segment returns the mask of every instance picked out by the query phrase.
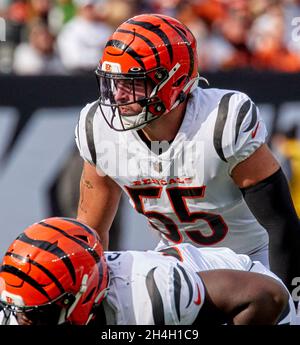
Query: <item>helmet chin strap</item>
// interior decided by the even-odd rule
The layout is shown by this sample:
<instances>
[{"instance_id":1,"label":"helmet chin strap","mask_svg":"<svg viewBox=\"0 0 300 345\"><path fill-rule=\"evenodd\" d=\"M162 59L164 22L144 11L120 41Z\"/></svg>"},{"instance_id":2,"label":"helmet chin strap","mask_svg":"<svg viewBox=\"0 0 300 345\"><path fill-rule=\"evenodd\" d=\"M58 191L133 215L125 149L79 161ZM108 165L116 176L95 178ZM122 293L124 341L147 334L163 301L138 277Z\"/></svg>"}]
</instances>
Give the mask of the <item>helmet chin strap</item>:
<instances>
[{"instance_id":1,"label":"helmet chin strap","mask_svg":"<svg viewBox=\"0 0 300 345\"><path fill-rule=\"evenodd\" d=\"M128 116L124 115L121 115L123 126L127 129L128 127L136 130L141 129L145 127L149 121L145 122L146 112L145 113L145 108L143 108L142 112L137 115Z\"/></svg>"},{"instance_id":2,"label":"helmet chin strap","mask_svg":"<svg viewBox=\"0 0 300 345\"><path fill-rule=\"evenodd\" d=\"M83 294L85 293L87 289L87 284L88 276L89 275L85 274L82 279L82 282L80 288L78 292L75 296L75 300L69 308L62 308L59 319L58 324L64 323L71 314L75 308Z\"/></svg>"},{"instance_id":3,"label":"helmet chin strap","mask_svg":"<svg viewBox=\"0 0 300 345\"><path fill-rule=\"evenodd\" d=\"M122 115L122 121L125 127L130 127L135 130L138 130L143 128L150 122L155 118L157 118L157 116L156 116L151 113L146 111L146 107L144 108L143 108L142 112L137 115L127 116ZM146 116L148 117L147 121L145 120Z\"/></svg>"}]
</instances>

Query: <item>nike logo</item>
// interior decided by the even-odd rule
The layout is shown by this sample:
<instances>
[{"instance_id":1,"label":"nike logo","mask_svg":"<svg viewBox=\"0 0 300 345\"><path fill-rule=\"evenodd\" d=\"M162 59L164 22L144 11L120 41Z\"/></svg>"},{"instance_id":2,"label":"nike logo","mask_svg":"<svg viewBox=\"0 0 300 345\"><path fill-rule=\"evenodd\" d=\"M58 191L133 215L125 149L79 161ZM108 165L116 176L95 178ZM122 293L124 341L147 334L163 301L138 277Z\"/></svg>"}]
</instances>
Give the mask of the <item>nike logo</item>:
<instances>
[{"instance_id":1,"label":"nike logo","mask_svg":"<svg viewBox=\"0 0 300 345\"><path fill-rule=\"evenodd\" d=\"M196 305L200 305L201 303L201 295L200 290L198 284L197 285L197 293L198 295L196 300L194 300L194 302Z\"/></svg>"},{"instance_id":2,"label":"nike logo","mask_svg":"<svg viewBox=\"0 0 300 345\"><path fill-rule=\"evenodd\" d=\"M258 122L255 129L252 131L251 135L252 139L255 138L259 125L259 122Z\"/></svg>"}]
</instances>

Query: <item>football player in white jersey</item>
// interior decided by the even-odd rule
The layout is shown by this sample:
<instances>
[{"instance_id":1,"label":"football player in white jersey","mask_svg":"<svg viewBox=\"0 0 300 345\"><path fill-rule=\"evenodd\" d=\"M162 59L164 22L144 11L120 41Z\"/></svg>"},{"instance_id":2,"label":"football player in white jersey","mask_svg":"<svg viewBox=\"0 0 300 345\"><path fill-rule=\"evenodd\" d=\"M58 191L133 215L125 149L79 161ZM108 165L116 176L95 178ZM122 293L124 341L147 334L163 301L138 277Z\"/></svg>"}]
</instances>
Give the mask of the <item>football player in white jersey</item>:
<instances>
[{"instance_id":1,"label":"football player in white jersey","mask_svg":"<svg viewBox=\"0 0 300 345\"><path fill-rule=\"evenodd\" d=\"M237 91L218 89L203 89L197 86L199 81L196 44L195 38L187 27L175 19L164 15L144 14L132 18L121 24L107 42L102 58L96 72L100 94L98 100L87 105L81 112L76 131L76 142L81 155L85 161L80 186L81 191L77 218L97 230L103 241L104 249L108 248L109 237L108 232L116 212L122 191L126 193L132 206L140 213L147 217L151 228L160 233L161 241L158 248L187 242L197 246L226 246L238 253L246 254L268 266L268 245L270 237L272 263L277 274L289 285L291 280L300 273L300 228L285 176L266 144L266 128L253 101L246 94ZM142 229L137 229L142 237Z\"/></svg>"},{"instance_id":2,"label":"football player in white jersey","mask_svg":"<svg viewBox=\"0 0 300 345\"><path fill-rule=\"evenodd\" d=\"M56 217L43 220L30 226L15 239L6 252L0 270L0 320L2 324L19 324L23 325L60 324L65 323L83 325L92 321L101 324L134 325L170 325L237 324L293 324L295 319L295 310L293 302L287 290L281 281L259 262L253 262L247 255L238 255L226 248L197 248L189 244L181 244L166 248L161 251L140 251L104 252L98 234L86 225L73 219Z\"/></svg>"}]
</instances>

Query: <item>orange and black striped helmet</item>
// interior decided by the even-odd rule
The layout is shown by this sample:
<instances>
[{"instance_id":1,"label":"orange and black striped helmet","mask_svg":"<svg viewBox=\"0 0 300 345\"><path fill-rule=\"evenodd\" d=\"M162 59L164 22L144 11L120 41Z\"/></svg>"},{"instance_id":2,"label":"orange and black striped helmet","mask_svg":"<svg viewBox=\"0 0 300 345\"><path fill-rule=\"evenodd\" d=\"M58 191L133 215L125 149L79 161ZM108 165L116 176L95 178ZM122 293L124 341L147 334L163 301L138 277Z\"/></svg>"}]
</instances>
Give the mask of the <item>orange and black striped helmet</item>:
<instances>
[{"instance_id":1,"label":"orange and black striped helmet","mask_svg":"<svg viewBox=\"0 0 300 345\"><path fill-rule=\"evenodd\" d=\"M129 19L120 25L108 40L101 60L96 72L100 92L99 103L101 112L109 126L119 131L141 128L164 113L169 112L179 104L184 101L186 97L198 84L198 69L196 40L190 30L178 20L168 16L157 14L142 14ZM127 111L134 104L140 105L140 110L136 113ZM129 93L131 97L118 97L121 91ZM137 93L138 88L141 94Z\"/></svg>"},{"instance_id":2,"label":"orange and black striped helmet","mask_svg":"<svg viewBox=\"0 0 300 345\"><path fill-rule=\"evenodd\" d=\"M74 324L86 324L92 319L96 306L100 304L106 293L108 282L108 271L100 239L94 230L80 222L67 218L54 217L43 220L26 228L9 247L4 257L0 270L0 299L2 307L8 311L15 312L14 316L25 315L31 323L42 324L59 324L67 322Z\"/></svg>"}]
</instances>

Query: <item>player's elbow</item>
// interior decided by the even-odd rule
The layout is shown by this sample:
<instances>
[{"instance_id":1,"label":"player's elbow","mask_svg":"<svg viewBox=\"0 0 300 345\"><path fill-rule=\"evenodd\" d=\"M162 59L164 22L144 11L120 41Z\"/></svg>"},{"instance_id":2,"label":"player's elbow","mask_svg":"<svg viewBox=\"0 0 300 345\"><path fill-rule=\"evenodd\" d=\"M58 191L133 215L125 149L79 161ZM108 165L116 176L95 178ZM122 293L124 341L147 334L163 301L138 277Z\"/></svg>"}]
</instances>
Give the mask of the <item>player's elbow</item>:
<instances>
[{"instance_id":1,"label":"player's elbow","mask_svg":"<svg viewBox=\"0 0 300 345\"><path fill-rule=\"evenodd\" d=\"M273 278L264 276L264 279L260 279L255 282L256 284L251 285L250 289L244 292L247 297L245 299L242 307L237 308L238 311L233 319L233 323L237 325L273 325L278 323L285 311L289 302L289 294L282 284Z\"/></svg>"},{"instance_id":2,"label":"player's elbow","mask_svg":"<svg viewBox=\"0 0 300 345\"><path fill-rule=\"evenodd\" d=\"M287 291L281 283L275 281L270 284L266 284L266 288L258 296L256 301L262 317L258 317L258 323L269 324L277 324L283 314L288 306L289 300L289 295Z\"/></svg>"},{"instance_id":3,"label":"player's elbow","mask_svg":"<svg viewBox=\"0 0 300 345\"><path fill-rule=\"evenodd\" d=\"M274 311L274 323L276 324L288 306L289 302L289 295L288 291L284 288L284 286L278 283L278 288L277 290L273 292L272 298Z\"/></svg>"}]
</instances>

